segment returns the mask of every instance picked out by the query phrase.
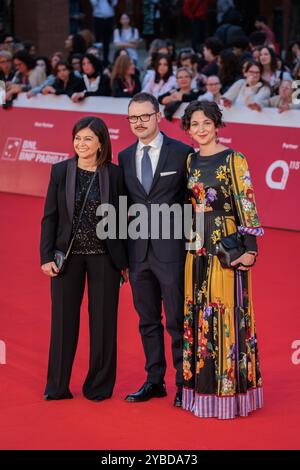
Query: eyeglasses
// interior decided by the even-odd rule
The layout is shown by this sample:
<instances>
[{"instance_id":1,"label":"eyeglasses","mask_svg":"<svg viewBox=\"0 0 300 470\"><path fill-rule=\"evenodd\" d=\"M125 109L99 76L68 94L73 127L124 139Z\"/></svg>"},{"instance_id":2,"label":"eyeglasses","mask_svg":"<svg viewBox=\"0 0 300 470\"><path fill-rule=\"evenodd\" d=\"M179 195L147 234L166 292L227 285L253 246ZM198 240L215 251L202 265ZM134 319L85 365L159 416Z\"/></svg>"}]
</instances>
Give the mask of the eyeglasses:
<instances>
[{"instance_id":1,"label":"eyeglasses","mask_svg":"<svg viewBox=\"0 0 300 470\"><path fill-rule=\"evenodd\" d=\"M0 65L3 64L9 63L12 61L8 59L6 60L4 60L0 61Z\"/></svg>"},{"instance_id":2,"label":"eyeglasses","mask_svg":"<svg viewBox=\"0 0 300 470\"><path fill-rule=\"evenodd\" d=\"M150 114L144 114L137 116L133 115L126 118L130 123L134 124L138 122L138 118L139 119L143 122L149 122L152 115L158 114L156 113L158 112L154 112Z\"/></svg>"}]
</instances>

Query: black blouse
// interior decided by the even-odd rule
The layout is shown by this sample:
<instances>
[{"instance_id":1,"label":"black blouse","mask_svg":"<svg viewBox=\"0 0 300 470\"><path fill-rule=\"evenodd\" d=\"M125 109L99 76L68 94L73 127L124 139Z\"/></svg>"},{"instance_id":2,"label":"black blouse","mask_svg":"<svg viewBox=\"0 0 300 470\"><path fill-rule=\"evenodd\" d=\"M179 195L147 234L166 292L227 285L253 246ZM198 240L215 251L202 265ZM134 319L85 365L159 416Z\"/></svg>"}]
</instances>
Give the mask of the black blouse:
<instances>
[{"instance_id":1,"label":"black blouse","mask_svg":"<svg viewBox=\"0 0 300 470\"><path fill-rule=\"evenodd\" d=\"M72 247L72 254L106 254L107 252L105 241L98 238L96 232L96 226L100 219L96 214L96 210L101 203L100 194L99 180L96 176L90 190L77 234ZM73 236L78 220L80 212L85 196L86 192L93 177L94 172L77 168L75 203L74 214L72 228L72 236Z\"/></svg>"}]
</instances>

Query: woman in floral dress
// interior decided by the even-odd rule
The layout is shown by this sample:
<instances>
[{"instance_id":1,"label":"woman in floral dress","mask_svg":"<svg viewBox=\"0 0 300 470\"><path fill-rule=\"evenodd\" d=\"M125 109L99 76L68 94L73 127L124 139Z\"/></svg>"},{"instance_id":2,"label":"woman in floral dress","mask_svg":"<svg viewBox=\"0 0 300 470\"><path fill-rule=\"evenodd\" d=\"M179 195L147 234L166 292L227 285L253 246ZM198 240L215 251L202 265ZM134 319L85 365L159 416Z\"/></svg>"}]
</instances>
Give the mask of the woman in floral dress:
<instances>
[{"instance_id":1,"label":"woman in floral dress","mask_svg":"<svg viewBox=\"0 0 300 470\"><path fill-rule=\"evenodd\" d=\"M201 211L204 216L204 233L197 232L191 242L186 260L185 275L184 345L183 368L184 372L183 407L199 417L215 417L221 419L226 419L243 416L263 406L262 382L259 362L252 297L252 289L250 268L255 262L257 251L256 237L264 234L258 218L253 190L246 159L242 154L220 144L217 138L218 128L223 127L222 114L216 103L205 101L201 102L193 101L186 109L182 121L183 127L196 142L201 150L190 155L187 163L189 196L194 208L194 220L193 231L195 231L195 215ZM216 254L216 244L223 236L227 236L237 231L242 234L246 251L242 256L232 263L232 269L222 267Z\"/></svg>"}]
</instances>

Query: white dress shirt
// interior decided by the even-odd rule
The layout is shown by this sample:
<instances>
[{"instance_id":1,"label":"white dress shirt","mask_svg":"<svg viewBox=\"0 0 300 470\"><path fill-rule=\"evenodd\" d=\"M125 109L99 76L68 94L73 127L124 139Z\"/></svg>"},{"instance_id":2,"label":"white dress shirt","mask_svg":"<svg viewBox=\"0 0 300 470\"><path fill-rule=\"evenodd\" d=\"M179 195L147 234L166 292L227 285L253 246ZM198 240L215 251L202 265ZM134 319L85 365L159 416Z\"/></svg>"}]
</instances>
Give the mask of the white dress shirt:
<instances>
[{"instance_id":1,"label":"white dress shirt","mask_svg":"<svg viewBox=\"0 0 300 470\"><path fill-rule=\"evenodd\" d=\"M136 153L136 171L137 177L142 184L141 164L143 155L144 155L143 148L148 145L150 148L148 152L151 160L153 176L154 176L157 166L159 159L161 149L163 142L163 135L160 131L157 136L148 144L143 144L140 140L138 143Z\"/></svg>"}]
</instances>

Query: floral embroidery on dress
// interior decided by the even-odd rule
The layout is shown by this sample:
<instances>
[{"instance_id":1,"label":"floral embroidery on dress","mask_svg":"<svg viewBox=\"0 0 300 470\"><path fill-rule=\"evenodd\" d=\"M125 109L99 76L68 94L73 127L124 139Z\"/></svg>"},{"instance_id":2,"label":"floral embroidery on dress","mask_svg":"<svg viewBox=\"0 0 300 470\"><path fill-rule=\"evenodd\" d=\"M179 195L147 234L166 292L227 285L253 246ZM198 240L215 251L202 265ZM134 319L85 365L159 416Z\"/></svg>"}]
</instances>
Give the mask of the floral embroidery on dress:
<instances>
[{"instance_id":1,"label":"floral embroidery on dress","mask_svg":"<svg viewBox=\"0 0 300 470\"><path fill-rule=\"evenodd\" d=\"M216 244L225 233L224 220L232 232L239 230L242 234L263 235L257 213L254 193L246 160L243 155L229 150L211 157L202 158L194 153L190 159L190 166L188 174L188 186L194 211L204 211L204 239L196 232L196 248L187 254L185 280L183 372L184 379L183 408L191 411L198 417L216 417L222 419L234 418L237 414L245 416L251 411L263 406L262 384L252 301L249 297L251 290L251 273L222 268L215 253Z\"/></svg>"}]
</instances>

